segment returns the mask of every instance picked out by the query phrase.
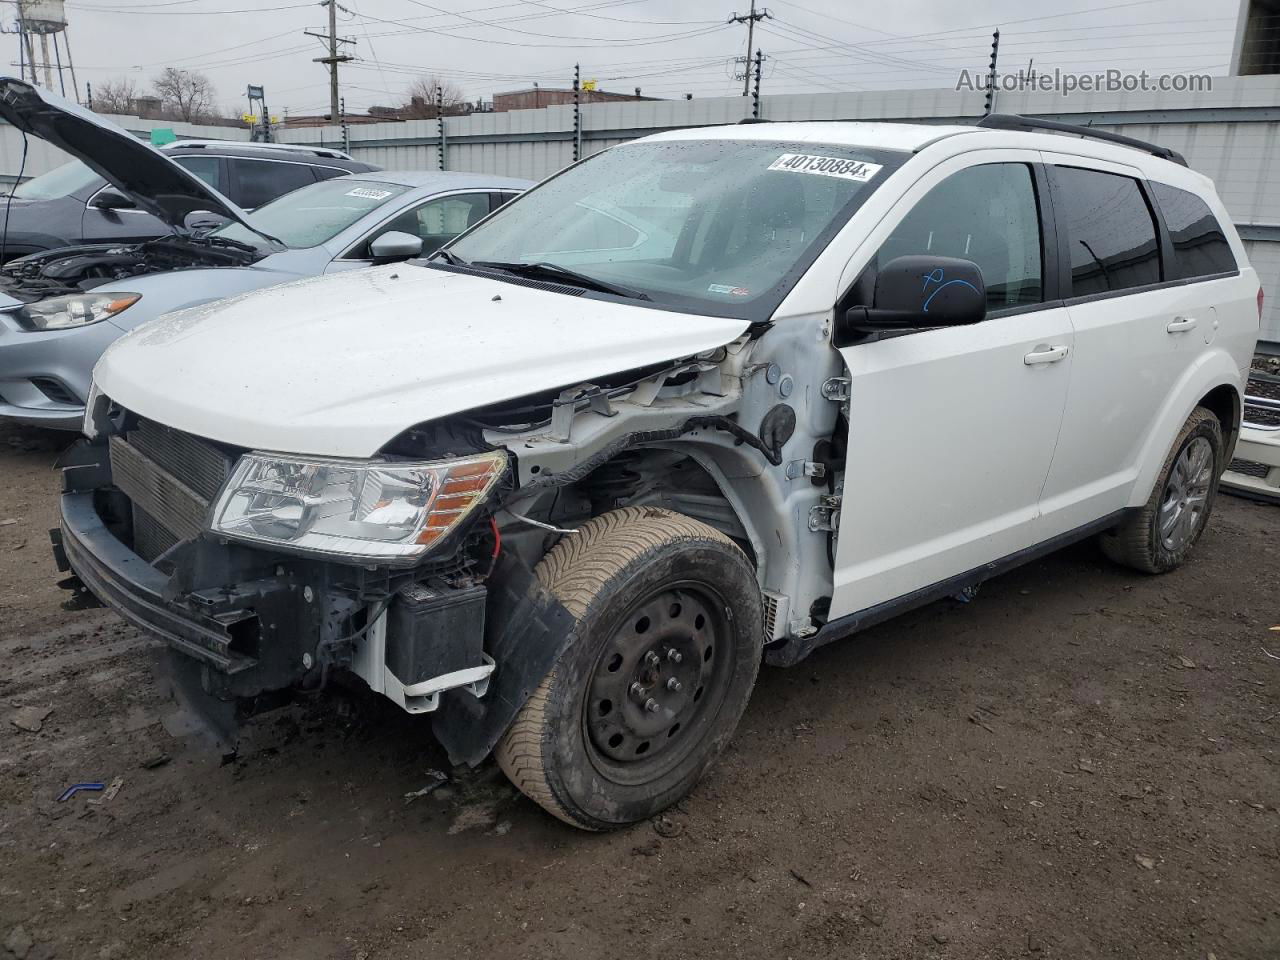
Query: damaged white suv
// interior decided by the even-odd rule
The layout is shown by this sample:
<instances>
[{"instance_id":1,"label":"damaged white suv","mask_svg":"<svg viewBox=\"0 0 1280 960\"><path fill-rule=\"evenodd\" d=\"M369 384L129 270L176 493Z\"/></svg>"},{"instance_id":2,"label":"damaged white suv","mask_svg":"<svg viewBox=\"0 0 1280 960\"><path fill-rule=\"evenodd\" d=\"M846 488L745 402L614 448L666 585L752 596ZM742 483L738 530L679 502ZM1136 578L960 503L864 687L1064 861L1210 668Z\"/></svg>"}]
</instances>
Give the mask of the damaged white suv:
<instances>
[{"instance_id":1,"label":"damaged white suv","mask_svg":"<svg viewBox=\"0 0 1280 960\"><path fill-rule=\"evenodd\" d=\"M176 690L230 737L236 718L290 689L313 689L347 670L412 713L432 713L433 731L455 762L477 764L492 752L522 792L571 825L601 830L652 816L687 793L733 734L762 662L792 665L821 645L904 610L969 588L1012 565L1092 534L1115 560L1154 574L1180 564L1205 527L1240 421L1241 389L1259 328L1260 285L1210 183L1165 148L1040 121L995 116L974 127L834 122L758 124L665 133L611 149L568 168L481 222L429 260L298 282L174 314L121 338L97 365L83 442L66 458L56 557L100 599L167 642Z\"/></svg>"}]
</instances>

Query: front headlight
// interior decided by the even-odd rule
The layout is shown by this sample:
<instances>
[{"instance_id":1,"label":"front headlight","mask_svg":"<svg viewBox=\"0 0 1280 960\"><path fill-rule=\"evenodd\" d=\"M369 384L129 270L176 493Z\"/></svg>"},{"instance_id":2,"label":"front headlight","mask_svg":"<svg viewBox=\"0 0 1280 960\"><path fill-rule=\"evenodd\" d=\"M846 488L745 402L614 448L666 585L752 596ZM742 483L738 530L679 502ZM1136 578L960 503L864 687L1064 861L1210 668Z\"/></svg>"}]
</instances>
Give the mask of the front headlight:
<instances>
[{"instance_id":1,"label":"front headlight","mask_svg":"<svg viewBox=\"0 0 1280 960\"><path fill-rule=\"evenodd\" d=\"M88 325L117 315L141 299L140 293L118 293L85 294L55 297L27 305L18 311L18 315L25 324L37 330L49 330Z\"/></svg>"},{"instance_id":2,"label":"front headlight","mask_svg":"<svg viewBox=\"0 0 1280 960\"><path fill-rule=\"evenodd\" d=\"M505 469L505 454L495 452L452 460L421 462L386 462L313 458L257 453L242 455L213 508L211 528L215 535L361 563L412 564L457 527L487 495Z\"/></svg>"}]
</instances>

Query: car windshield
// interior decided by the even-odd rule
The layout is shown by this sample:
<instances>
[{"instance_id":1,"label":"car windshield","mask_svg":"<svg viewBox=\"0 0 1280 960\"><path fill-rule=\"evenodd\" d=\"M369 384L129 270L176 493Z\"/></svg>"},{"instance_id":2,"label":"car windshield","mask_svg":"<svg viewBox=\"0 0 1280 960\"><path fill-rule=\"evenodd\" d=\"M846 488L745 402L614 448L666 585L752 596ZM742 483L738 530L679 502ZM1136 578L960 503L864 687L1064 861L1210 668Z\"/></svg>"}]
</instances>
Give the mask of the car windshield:
<instances>
[{"instance_id":1,"label":"car windshield","mask_svg":"<svg viewBox=\"0 0 1280 960\"><path fill-rule=\"evenodd\" d=\"M314 247L329 240L367 214L408 191L408 186L377 181L338 178L308 185L286 194L256 209L247 217L248 221L267 235L277 238L293 249ZM238 223L230 223L213 232L214 236L259 246L264 242L260 235Z\"/></svg>"},{"instance_id":2,"label":"car windshield","mask_svg":"<svg viewBox=\"0 0 1280 960\"><path fill-rule=\"evenodd\" d=\"M24 182L12 191L12 195L15 199L36 201L57 199L68 196L86 187L103 182L101 177L81 161L74 160Z\"/></svg>"},{"instance_id":3,"label":"car windshield","mask_svg":"<svg viewBox=\"0 0 1280 960\"><path fill-rule=\"evenodd\" d=\"M548 280L556 267L570 270L596 281L638 293L664 306L756 320L770 315L788 289L850 215L907 155L902 153L831 144L719 140L638 142L611 149L563 172L498 211L447 249L455 256L478 266L488 263L555 265L541 274Z\"/></svg>"}]
</instances>

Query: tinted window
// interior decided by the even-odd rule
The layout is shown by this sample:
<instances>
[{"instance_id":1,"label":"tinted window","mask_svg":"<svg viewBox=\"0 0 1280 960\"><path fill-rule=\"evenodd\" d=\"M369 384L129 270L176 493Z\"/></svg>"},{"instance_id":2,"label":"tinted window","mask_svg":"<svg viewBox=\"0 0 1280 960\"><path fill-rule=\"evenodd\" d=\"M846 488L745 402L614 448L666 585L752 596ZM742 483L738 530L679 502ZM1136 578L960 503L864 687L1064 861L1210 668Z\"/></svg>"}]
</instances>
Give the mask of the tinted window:
<instances>
[{"instance_id":1,"label":"tinted window","mask_svg":"<svg viewBox=\"0 0 1280 960\"><path fill-rule=\"evenodd\" d=\"M78 160L74 160L50 171L26 181L11 191L14 198L34 201L56 199L67 196L90 186L96 186L103 183L102 178L85 164Z\"/></svg>"},{"instance_id":2,"label":"tinted window","mask_svg":"<svg viewBox=\"0 0 1280 960\"><path fill-rule=\"evenodd\" d=\"M1175 250L1174 261L1168 273L1168 279L1186 279L1236 271L1237 265L1224 232L1206 203L1195 194L1160 183L1151 183L1152 190L1165 220Z\"/></svg>"},{"instance_id":3,"label":"tinted window","mask_svg":"<svg viewBox=\"0 0 1280 960\"><path fill-rule=\"evenodd\" d=\"M1137 182L1130 177L1069 167L1054 167L1057 190L1055 210L1066 221L1072 274L1071 295L1076 297L1121 290L1159 282L1161 278L1158 246L1154 222Z\"/></svg>"},{"instance_id":4,"label":"tinted window","mask_svg":"<svg viewBox=\"0 0 1280 960\"><path fill-rule=\"evenodd\" d=\"M932 189L914 206L881 247L876 262L881 266L899 256L928 254L972 260L982 271L990 309L1037 303L1042 301L1042 247L1033 176L1027 164L985 164L957 172Z\"/></svg>"},{"instance_id":5,"label":"tinted window","mask_svg":"<svg viewBox=\"0 0 1280 960\"><path fill-rule=\"evenodd\" d=\"M183 156L173 158L177 163L220 192L225 192L221 180L221 165L219 159L215 157L199 156Z\"/></svg>"},{"instance_id":6,"label":"tinted window","mask_svg":"<svg viewBox=\"0 0 1280 960\"><path fill-rule=\"evenodd\" d=\"M250 209L260 206L299 187L316 182L309 166L293 163L233 158L229 160L238 178L238 203L243 207Z\"/></svg>"},{"instance_id":7,"label":"tinted window","mask_svg":"<svg viewBox=\"0 0 1280 960\"><path fill-rule=\"evenodd\" d=\"M489 201L487 192L453 196L436 199L404 212L378 231L378 235L391 231L399 231L422 237L424 254L434 252L489 213Z\"/></svg>"},{"instance_id":8,"label":"tinted window","mask_svg":"<svg viewBox=\"0 0 1280 960\"><path fill-rule=\"evenodd\" d=\"M336 177L346 175L351 172L343 169L321 166L316 166L311 168L315 176L319 180L330 179Z\"/></svg>"}]
</instances>

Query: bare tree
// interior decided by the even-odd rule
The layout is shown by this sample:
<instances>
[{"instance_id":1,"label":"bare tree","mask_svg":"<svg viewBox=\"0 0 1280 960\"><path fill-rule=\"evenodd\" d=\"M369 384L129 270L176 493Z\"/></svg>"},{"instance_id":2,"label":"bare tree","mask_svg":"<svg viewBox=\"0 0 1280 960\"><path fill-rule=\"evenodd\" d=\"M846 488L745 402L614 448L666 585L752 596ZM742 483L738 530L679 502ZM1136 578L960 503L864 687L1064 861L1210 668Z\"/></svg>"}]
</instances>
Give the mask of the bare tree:
<instances>
[{"instance_id":1,"label":"bare tree","mask_svg":"<svg viewBox=\"0 0 1280 960\"><path fill-rule=\"evenodd\" d=\"M127 77L118 77L98 83L93 90L93 100L92 107L96 112L108 114L129 114L134 113L139 92L135 81Z\"/></svg>"},{"instance_id":2,"label":"bare tree","mask_svg":"<svg viewBox=\"0 0 1280 960\"><path fill-rule=\"evenodd\" d=\"M399 109L399 115L406 119L436 118L437 114L437 88L440 88L443 105L443 111L446 116L460 114L468 111L471 105L460 87L435 75L425 75L414 80L407 89L405 95L405 102Z\"/></svg>"},{"instance_id":3,"label":"bare tree","mask_svg":"<svg viewBox=\"0 0 1280 960\"><path fill-rule=\"evenodd\" d=\"M156 94L175 118L188 122L198 122L208 119L212 114L216 93L212 81L202 73L170 67L166 67L158 77L153 80L153 86Z\"/></svg>"}]
</instances>

